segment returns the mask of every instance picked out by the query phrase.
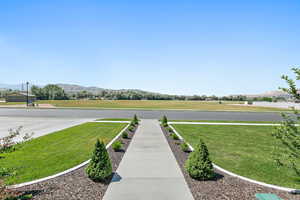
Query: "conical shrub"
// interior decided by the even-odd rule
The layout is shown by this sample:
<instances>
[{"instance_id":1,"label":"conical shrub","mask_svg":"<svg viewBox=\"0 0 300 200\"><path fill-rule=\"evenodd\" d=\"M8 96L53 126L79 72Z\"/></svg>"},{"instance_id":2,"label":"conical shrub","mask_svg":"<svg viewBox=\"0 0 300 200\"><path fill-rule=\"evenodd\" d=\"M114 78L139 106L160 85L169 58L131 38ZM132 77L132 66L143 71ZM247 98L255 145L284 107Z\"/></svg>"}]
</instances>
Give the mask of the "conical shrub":
<instances>
[{"instance_id":1,"label":"conical shrub","mask_svg":"<svg viewBox=\"0 0 300 200\"><path fill-rule=\"evenodd\" d=\"M190 176L194 179L201 180L205 180L210 179L214 177L213 165L209 157L209 153L207 147L204 142L200 139L199 143L196 147L194 151L190 154L188 159L185 164L185 167Z\"/></svg>"},{"instance_id":2,"label":"conical shrub","mask_svg":"<svg viewBox=\"0 0 300 200\"><path fill-rule=\"evenodd\" d=\"M168 120L166 116L164 115L162 119L162 123L165 124L169 123L168 122Z\"/></svg>"},{"instance_id":3,"label":"conical shrub","mask_svg":"<svg viewBox=\"0 0 300 200\"><path fill-rule=\"evenodd\" d=\"M136 114L135 114L133 119L133 123L136 125L138 125L139 124L139 120Z\"/></svg>"},{"instance_id":4,"label":"conical shrub","mask_svg":"<svg viewBox=\"0 0 300 200\"><path fill-rule=\"evenodd\" d=\"M92 156L91 160L87 168L86 169L86 173L90 179L94 180L95 181L105 181L112 173L112 166L110 158L105 146L105 145L101 140L101 143L98 139L95 145L95 149Z\"/></svg>"}]
</instances>

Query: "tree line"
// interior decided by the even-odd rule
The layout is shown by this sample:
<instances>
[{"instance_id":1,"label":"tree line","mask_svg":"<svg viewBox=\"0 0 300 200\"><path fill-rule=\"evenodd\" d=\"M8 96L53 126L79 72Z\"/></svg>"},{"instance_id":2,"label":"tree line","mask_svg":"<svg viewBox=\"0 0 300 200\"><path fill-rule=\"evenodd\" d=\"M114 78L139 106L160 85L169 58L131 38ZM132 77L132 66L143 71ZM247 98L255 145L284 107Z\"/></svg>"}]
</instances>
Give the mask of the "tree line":
<instances>
[{"instance_id":1,"label":"tree line","mask_svg":"<svg viewBox=\"0 0 300 200\"><path fill-rule=\"evenodd\" d=\"M197 100L201 101L206 100L226 100L241 101L247 98L242 96L234 97L229 97L220 98L216 96L208 96L204 95L200 96L196 95L192 96L176 95L171 95L155 93L147 92L139 90L103 90L95 94L91 92L85 91L75 92L69 93L65 92L63 88L62 88L57 85L49 84L44 87L32 86L31 89L31 93L35 95L38 100L69 100L88 99L95 100L99 99L116 100Z\"/></svg>"},{"instance_id":2,"label":"tree line","mask_svg":"<svg viewBox=\"0 0 300 200\"><path fill-rule=\"evenodd\" d=\"M258 97L250 98L246 96L242 95L234 95L228 96L218 97L214 95L209 96L205 95L194 95L190 96L186 95L171 95L149 92L144 91L140 90L114 90L104 89L97 93L93 93L88 91L72 92L67 92L61 87L57 85L53 84L49 84L44 87L40 87L33 85L31 88L31 93L35 95L38 100L77 100L84 99L97 100L101 99L108 100L166 100L199 101L263 101L274 102L278 101L285 100L284 98L276 97ZM19 91L13 90L2 90L0 93L0 98L4 98L8 95Z\"/></svg>"}]
</instances>

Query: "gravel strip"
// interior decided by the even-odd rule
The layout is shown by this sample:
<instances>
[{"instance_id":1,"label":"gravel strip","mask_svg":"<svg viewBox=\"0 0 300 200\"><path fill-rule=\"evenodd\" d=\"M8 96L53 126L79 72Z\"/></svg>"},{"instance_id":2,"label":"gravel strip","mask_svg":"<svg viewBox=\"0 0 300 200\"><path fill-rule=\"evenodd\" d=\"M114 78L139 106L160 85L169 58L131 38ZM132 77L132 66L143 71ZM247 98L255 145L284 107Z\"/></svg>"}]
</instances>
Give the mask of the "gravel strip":
<instances>
[{"instance_id":1,"label":"gravel strip","mask_svg":"<svg viewBox=\"0 0 300 200\"><path fill-rule=\"evenodd\" d=\"M245 181L228 175L216 170L217 176L214 180L206 181L198 181L191 178L188 174L184 168L184 164L189 154L182 151L179 144L181 141L177 140L177 142L169 137L169 133L162 126L162 129L175 156L184 176L195 199L196 200L255 200L255 193L272 193L277 195L281 198L285 200L300 200L300 195L294 195L284 192L277 190L264 187L256 184L250 183Z\"/></svg>"},{"instance_id":2,"label":"gravel strip","mask_svg":"<svg viewBox=\"0 0 300 200\"><path fill-rule=\"evenodd\" d=\"M96 183L91 180L86 176L85 171L86 166L64 175L39 183L16 189L21 192L33 194L33 199L36 200L76 200L80 199L89 200L101 200L103 197L108 187L110 180L105 183ZM120 135L119 140L123 141L123 151L114 152L111 146L108 150L111 160L114 173L119 165L129 145L134 134L127 131L130 139L122 139Z\"/></svg>"}]
</instances>

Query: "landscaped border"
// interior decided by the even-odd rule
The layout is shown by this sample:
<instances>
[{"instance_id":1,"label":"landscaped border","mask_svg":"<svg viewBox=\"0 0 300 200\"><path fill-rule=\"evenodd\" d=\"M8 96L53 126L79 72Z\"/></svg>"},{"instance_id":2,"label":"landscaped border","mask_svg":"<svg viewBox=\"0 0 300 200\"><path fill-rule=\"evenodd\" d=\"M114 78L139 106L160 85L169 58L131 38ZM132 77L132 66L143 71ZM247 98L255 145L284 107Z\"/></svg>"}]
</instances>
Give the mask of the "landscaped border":
<instances>
[{"instance_id":1,"label":"landscaped border","mask_svg":"<svg viewBox=\"0 0 300 200\"><path fill-rule=\"evenodd\" d=\"M43 178L32 181L19 184L11 185L12 186L7 186L8 189L15 189L30 185L38 183L52 179L69 173L78 169L86 165L91 161L89 160L86 161L74 167L59 173ZM107 122L112 123L128 123L128 125L123 129L122 129L120 133L116 136L106 145L106 149L108 149L121 135L124 131L126 131L129 126L130 126L129 121L92 121L90 122L103 123Z\"/></svg>"},{"instance_id":2,"label":"landscaped border","mask_svg":"<svg viewBox=\"0 0 300 200\"><path fill-rule=\"evenodd\" d=\"M258 185L266 187L283 191L288 192L294 194L300 194L300 190L298 189L283 187L265 183L241 176L224 169L217 165L213 164L214 168L224 173L229 175L240 179L251 183L258 184ZM181 141L185 141L189 147L191 151L194 151L194 148L187 142L184 139L176 130L172 125L173 124L189 124L216 125L252 125L254 124L247 123L209 123L203 122L205 123L199 122L168 122L171 128ZM259 125L266 126L278 126L281 124L255 124L257 126L261 126Z\"/></svg>"}]
</instances>

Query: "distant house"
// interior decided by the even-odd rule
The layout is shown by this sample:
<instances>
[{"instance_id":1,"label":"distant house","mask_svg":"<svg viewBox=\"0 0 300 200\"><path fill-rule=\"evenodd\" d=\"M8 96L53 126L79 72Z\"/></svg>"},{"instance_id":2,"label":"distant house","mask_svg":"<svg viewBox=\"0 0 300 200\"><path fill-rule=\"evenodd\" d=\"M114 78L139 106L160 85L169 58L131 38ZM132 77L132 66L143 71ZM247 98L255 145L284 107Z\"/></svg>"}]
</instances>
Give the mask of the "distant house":
<instances>
[{"instance_id":1,"label":"distant house","mask_svg":"<svg viewBox=\"0 0 300 200\"><path fill-rule=\"evenodd\" d=\"M27 93L13 93L8 95L7 95L5 99L7 103L8 102L27 102ZM29 94L28 97L28 102L31 103L35 102L36 100L36 99L35 95Z\"/></svg>"}]
</instances>

